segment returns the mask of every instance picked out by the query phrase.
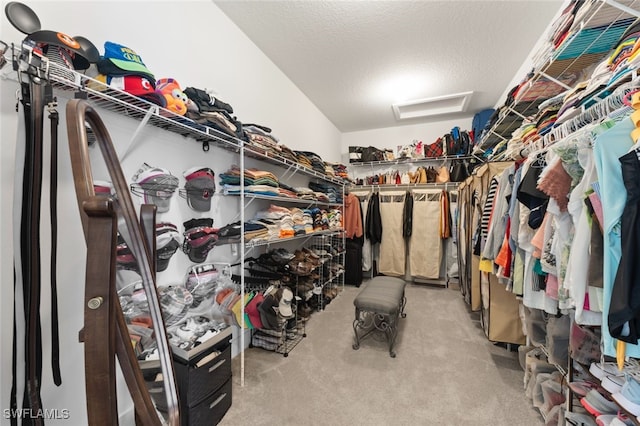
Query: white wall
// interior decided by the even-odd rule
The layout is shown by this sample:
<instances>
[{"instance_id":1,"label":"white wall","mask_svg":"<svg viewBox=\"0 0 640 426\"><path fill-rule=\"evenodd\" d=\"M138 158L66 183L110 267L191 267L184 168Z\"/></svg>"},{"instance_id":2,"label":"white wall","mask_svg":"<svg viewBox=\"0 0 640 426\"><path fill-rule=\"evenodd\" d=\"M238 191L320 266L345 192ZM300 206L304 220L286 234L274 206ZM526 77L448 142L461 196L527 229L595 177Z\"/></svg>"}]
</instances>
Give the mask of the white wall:
<instances>
[{"instance_id":1,"label":"white wall","mask_svg":"<svg viewBox=\"0 0 640 426\"><path fill-rule=\"evenodd\" d=\"M340 161L340 132L239 29L210 1L174 1L86 2L36 1L27 3L39 17L43 28L88 37L103 53L103 43L108 40L125 45L136 51L157 77L173 77L184 87L190 86L215 89L219 98L232 105L239 120L270 126L282 143L295 149L314 151L328 161ZM44 289L42 311L44 358L42 393L45 408L69 409L72 424L86 424L83 347L78 341L78 332L82 326L84 282L85 247L73 185L66 136L64 108L68 94L59 94L61 116L59 164L58 223L59 246L58 273L62 369L63 385L59 388L53 386L49 359L50 349L48 294ZM16 144L24 143L16 137L21 118L15 111L15 92L19 85L14 79L1 79L0 84L0 116L2 148L0 152L0 226L1 298L0 409L8 408L11 379L11 357L13 281L13 222L19 219L19 206L13 206L14 176L21 172L22 164L16 164ZM199 144L154 128L145 128L140 134L139 143L122 164L127 179L143 161L169 168L176 176L196 162L211 165L218 174L238 159L214 148L207 154L203 153ZM138 123L110 113L102 113L103 118L119 151L125 149ZM237 201L221 201L211 214L220 226L230 221L238 210ZM19 43L24 36L12 28L3 13L1 18L0 39L9 43ZM169 271L159 274L159 285L172 274L181 278L188 261L183 259L171 261ZM43 287L47 287L49 241L43 231ZM181 217L191 214L181 199L175 194L171 211ZM118 407L130 413L131 402L123 399ZM216 247L224 258L231 259L234 254ZM121 378L118 382L122 395L126 388ZM42 206L48 207L48 199L45 195ZM0 413L1 424L9 424ZM20 348L18 360L25 358ZM6 74L10 67L5 67L1 73Z\"/></svg>"}]
</instances>

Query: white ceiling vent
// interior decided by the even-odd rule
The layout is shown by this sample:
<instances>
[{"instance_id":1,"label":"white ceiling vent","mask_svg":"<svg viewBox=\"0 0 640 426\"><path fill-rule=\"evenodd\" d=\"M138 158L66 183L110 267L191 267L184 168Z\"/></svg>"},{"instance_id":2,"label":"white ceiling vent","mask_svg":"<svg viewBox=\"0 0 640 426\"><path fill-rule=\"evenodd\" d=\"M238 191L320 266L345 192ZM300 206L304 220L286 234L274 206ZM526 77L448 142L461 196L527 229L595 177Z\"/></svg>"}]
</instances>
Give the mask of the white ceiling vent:
<instances>
[{"instance_id":1,"label":"white ceiling vent","mask_svg":"<svg viewBox=\"0 0 640 426\"><path fill-rule=\"evenodd\" d=\"M409 101L393 104L392 107L397 120L400 120L439 115L466 111L473 92L471 91L462 93L447 95L436 97Z\"/></svg>"}]
</instances>

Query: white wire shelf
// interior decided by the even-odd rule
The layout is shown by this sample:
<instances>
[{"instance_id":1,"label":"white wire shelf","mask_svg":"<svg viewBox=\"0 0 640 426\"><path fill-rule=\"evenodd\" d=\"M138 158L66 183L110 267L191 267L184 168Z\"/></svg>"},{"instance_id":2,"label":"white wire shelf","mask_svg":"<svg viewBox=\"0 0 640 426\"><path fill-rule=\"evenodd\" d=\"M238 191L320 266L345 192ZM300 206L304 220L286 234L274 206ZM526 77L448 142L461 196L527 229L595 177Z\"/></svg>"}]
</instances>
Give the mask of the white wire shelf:
<instances>
[{"instance_id":1,"label":"white wire shelf","mask_svg":"<svg viewBox=\"0 0 640 426\"><path fill-rule=\"evenodd\" d=\"M273 196L261 194L257 194L249 192L245 192L244 197L249 198L283 202L290 203L300 204L312 206L342 207L342 203L337 203L327 202L316 200L297 198L277 196ZM242 194L236 193L230 193L223 189L222 194L226 196L236 196L238 197Z\"/></svg>"},{"instance_id":2,"label":"white wire shelf","mask_svg":"<svg viewBox=\"0 0 640 426\"><path fill-rule=\"evenodd\" d=\"M328 235L338 235L343 233L343 229L337 229L333 230L326 230L309 233L286 238L281 238L270 240L251 240L245 243L245 247L250 249L251 248L263 246L268 246L274 244L279 244L291 241L310 238L319 236Z\"/></svg>"},{"instance_id":3,"label":"white wire shelf","mask_svg":"<svg viewBox=\"0 0 640 426\"><path fill-rule=\"evenodd\" d=\"M76 71L65 68L36 53L27 46L19 47L13 45L5 54L8 64L19 63L22 54L27 55L30 63L34 63L33 71L48 78L54 88L63 92L72 93L74 97L86 98L92 105L163 129L195 140L203 144L203 150L208 151L210 144L238 153L243 147L244 155L286 168L292 173L300 173L341 186L349 184L348 180L318 172L273 152L265 152L260 148L234 135L222 131L196 122L186 117L178 115L157 105L123 91L111 87L102 82ZM4 76L15 81L20 81L20 76L17 72Z\"/></svg>"},{"instance_id":4,"label":"white wire shelf","mask_svg":"<svg viewBox=\"0 0 640 426\"><path fill-rule=\"evenodd\" d=\"M405 164L428 163L439 163L457 160L477 159L483 162L482 158L472 155L444 155L446 156L418 158L402 158L391 160L370 161L364 162L350 162L349 166L357 167L374 166L381 166Z\"/></svg>"},{"instance_id":5,"label":"white wire shelf","mask_svg":"<svg viewBox=\"0 0 640 426\"><path fill-rule=\"evenodd\" d=\"M579 19L572 24L572 32L557 49L547 45L537 52L530 78L523 85L518 92L518 97L502 107L501 114L477 145L480 151L486 151L492 149L502 141L510 140L513 132L519 128L525 118L534 116L538 111L538 105L564 90L569 90L577 84L579 79L568 84L566 80L569 76L575 75L601 61L611 53L611 49L599 49L599 43L604 43L619 38L611 36L632 27L640 14L640 0L622 0L618 1L604 0L590 3L585 2L584 9L578 11ZM534 97L532 91L539 82L548 83L558 89L551 94L546 92ZM600 29L593 38L580 39L579 36L584 36L583 31L594 31L594 29ZM570 49L576 45L580 46L581 54L570 54Z\"/></svg>"},{"instance_id":6,"label":"white wire shelf","mask_svg":"<svg viewBox=\"0 0 640 426\"><path fill-rule=\"evenodd\" d=\"M373 184L351 185L349 189L356 191L362 189L373 188L382 190L389 189L419 189L440 188L457 187L461 182L447 182L445 183L419 183L397 184Z\"/></svg>"}]
</instances>

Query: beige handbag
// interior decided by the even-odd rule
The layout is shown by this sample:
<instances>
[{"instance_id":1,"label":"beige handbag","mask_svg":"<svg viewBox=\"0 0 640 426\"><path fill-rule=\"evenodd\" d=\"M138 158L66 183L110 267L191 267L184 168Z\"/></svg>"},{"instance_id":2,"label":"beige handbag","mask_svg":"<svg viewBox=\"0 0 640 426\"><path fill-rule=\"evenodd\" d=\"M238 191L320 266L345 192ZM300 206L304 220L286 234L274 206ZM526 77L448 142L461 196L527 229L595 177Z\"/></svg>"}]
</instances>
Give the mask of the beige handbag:
<instances>
[{"instance_id":1,"label":"beige handbag","mask_svg":"<svg viewBox=\"0 0 640 426\"><path fill-rule=\"evenodd\" d=\"M423 167L419 167L418 170L419 175L419 179L418 183L426 183L428 182L427 177L427 173L425 168Z\"/></svg>"},{"instance_id":2,"label":"beige handbag","mask_svg":"<svg viewBox=\"0 0 640 426\"><path fill-rule=\"evenodd\" d=\"M438 170L438 172L436 178L436 183L446 183L450 181L450 176L448 167L444 166L441 166Z\"/></svg>"}]
</instances>

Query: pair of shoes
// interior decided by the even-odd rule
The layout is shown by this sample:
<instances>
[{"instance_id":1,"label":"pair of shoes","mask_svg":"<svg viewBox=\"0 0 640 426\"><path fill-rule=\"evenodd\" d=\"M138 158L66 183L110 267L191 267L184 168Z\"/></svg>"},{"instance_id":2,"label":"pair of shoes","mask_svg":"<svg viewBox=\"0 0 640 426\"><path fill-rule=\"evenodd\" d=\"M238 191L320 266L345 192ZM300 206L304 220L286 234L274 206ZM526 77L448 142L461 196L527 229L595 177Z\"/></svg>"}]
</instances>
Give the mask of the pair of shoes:
<instances>
[{"instance_id":1,"label":"pair of shoes","mask_svg":"<svg viewBox=\"0 0 640 426\"><path fill-rule=\"evenodd\" d=\"M622 412L618 412L618 415L611 414L601 415L596 417L596 422L598 426L633 426L634 424L632 420Z\"/></svg>"},{"instance_id":2,"label":"pair of shoes","mask_svg":"<svg viewBox=\"0 0 640 426\"><path fill-rule=\"evenodd\" d=\"M625 381L625 377L616 375L608 375L603 378L601 383L603 388L611 394L618 393L620 392Z\"/></svg>"},{"instance_id":3,"label":"pair of shoes","mask_svg":"<svg viewBox=\"0 0 640 426\"><path fill-rule=\"evenodd\" d=\"M621 388L620 392L612 394L613 399L630 413L635 416L640 416L640 384L631 374L627 373L625 376L625 381Z\"/></svg>"},{"instance_id":4,"label":"pair of shoes","mask_svg":"<svg viewBox=\"0 0 640 426\"><path fill-rule=\"evenodd\" d=\"M544 417L548 419L553 409L558 406L562 406L566 400L565 394L563 386L560 382L562 380L562 376L558 378L557 376L545 381L541 384L541 388L543 400L543 405L539 408Z\"/></svg>"},{"instance_id":5,"label":"pair of shoes","mask_svg":"<svg viewBox=\"0 0 640 426\"><path fill-rule=\"evenodd\" d=\"M562 374L558 370L548 373L539 373L535 375L535 384L532 391L532 404L546 414L551 407L557 404L551 404L547 401L554 398L550 396L558 390L560 394L562 392L560 383L562 380ZM559 386L560 389L551 383L547 382L556 382ZM547 398L545 400L545 393Z\"/></svg>"},{"instance_id":6,"label":"pair of shoes","mask_svg":"<svg viewBox=\"0 0 640 426\"><path fill-rule=\"evenodd\" d=\"M544 373L551 373L557 371L556 367L548 363L544 354L540 348L534 348L525 355L525 366L526 366L524 378L525 388L525 396L530 399L533 399L533 394L537 381L536 379L537 375Z\"/></svg>"},{"instance_id":7,"label":"pair of shoes","mask_svg":"<svg viewBox=\"0 0 640 426\"><path fill-rule=\"evenodd\" d=\"M588 414L566 411L565 416L566 423L573 426L597 426L597 424L593 417Z\"/></svg>"},{"instance_id":8,"label":"pair of shoes","mask_svg":"<svg viewBox=\"0 0 640 426\"><path fill-rule=\"evenodd\" d=\"M312 308L306 303L300 303L298 306L298 313L301 319L305 319L309 317L311 317L310 316L312 312Z\"/></svg>"},{"instance_id":9,"label":"pair of shoes","mask_svg":"<svg viewBox=\"0 0 640 426\"><path fill-rule=\"evenodd\" d=\"M591 414L596 417L605 414L617 414L619 409L618 405L614 402L609 400L599 392L595 389L588 392L586 396L580 399L582 406Z\"/></svg>"},{"instance_id":10,"label":"pair of shoes","mask_svg":"<svg viewBox=\"0 0 640 426\"><path fill-rule=\"evenodd\" d=\"M545 426L556 426L560 424L564 424L563 420L564 418L565 408L563 404L561 404L552 407L546 415Z\"/></svg>"},{"instance_id":11,"label":"pair of shoes","mask_svg":"<svg viewBox=\"0 0 640 426\"><path fill-rule=\"evenodd\" d=\"M326 287L323 292L326 300L327 298L330 302L332 300L338 295L339 291L337 287Z\"/></svg>"},{"instance_id":12,"label":"pair of shoes","mask_svg":"<svg viewBox=\"0 0 640 426\"><path fill-rule=\"evenodd\" d=\"M632 368L632 364L625 363L623 371L618 369L617 363L613 362L606 362L602 363L598 362L595 362L590 365L589 372L595 377L599 380L602 380L604 377L609 375L614 376L624 376L624 369Z\"/></svg>"},{"instance_id":13,"label":"pair of shoes","mask_svg":"<svg viewBox=\"0 0 640 426\"><path fill-rule=\"evenodd\" d=\"M586 396L588 392L594 389L600 391L604 387L597 383L593 381L587 380L582 381L575 381L568 383L569 388L571 389L573 393L582 397ZM604 379L603 382L604 385Z\"/></svg>"}]
</instances>

